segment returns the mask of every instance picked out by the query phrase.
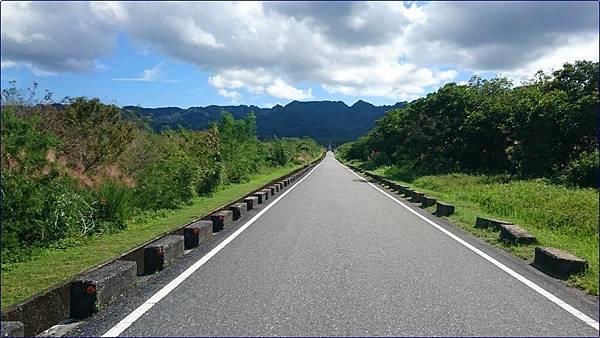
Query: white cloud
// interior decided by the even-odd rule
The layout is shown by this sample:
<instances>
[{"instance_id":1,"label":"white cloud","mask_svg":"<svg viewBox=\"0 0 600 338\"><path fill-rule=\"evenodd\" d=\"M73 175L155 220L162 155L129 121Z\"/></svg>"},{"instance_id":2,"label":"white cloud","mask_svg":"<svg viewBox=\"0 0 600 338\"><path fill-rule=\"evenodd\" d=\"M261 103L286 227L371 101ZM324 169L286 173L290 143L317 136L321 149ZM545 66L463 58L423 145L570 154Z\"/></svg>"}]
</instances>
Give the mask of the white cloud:
<instances>
[{"instance_id":1,"label":"white cloud","mask_svg":"<svg viewBox=\"0 0 600 338\"><path fill-rule=\"evenodd\" d=\"M294 100L306 100L312 98L312 91L310 88L307 90L302 90L294 87L288 84L281 79L277 79L266 88L266 92L271 95L277 98L287 99Z\"/></svg>"},{"instance_id":2,"label":"white cloud","mask_svg":"<svg viewBox=\"0 0 600 338\"><path fill-rule=\"evenodd\" d=\"M300 89L292 86L280 78L275 78L264 69L249 70L245 69L228 69L214 76L209 77L209 84L218 89L244 89L253 94L261 94L266 93L274 97L282 99L299 100L312 99L312 91L310 88L306 90Z\"/></svg>"},{"instance_id":3,"label":"white cloud","mask_svg":"<svg viewBox=\"0 0 600 338\"><path fill-rule=\"evenodd\" d=\"M432 2L424 6L406 8L402 2L251 2L139 3L135 2L47 3L2 2L2 68L24 65L39 73L81 72L92 70L97 59L109 55L114 48L118 32L126 35L136 45L159 51L172 58L193 64L210 74L209 84L230 100L240 100L243 92L283 99L308 99L313 98L311 88L301 88L301 83L317 83L330 93L377 96L398 100L409 100L425 94L427 90L453 80L458 71L493 72L507 74L515 79L525 78L539 69L557 68L564 62L584 58L598 61L598 3L526 2ZM154 81L159 78L159 70L148 69L138 77L119 79L129 81Z\"/></svg>"},{"instance_id":4,"label":"white cloud","mask_svg":"<svg viewBox=\"0 0 600 338\"><path fill-rule=\"evenodd\" d=\"M133 78L114 78L111 80L116 81L128 81L151 82L156 81L159 79L161 72L160 68L161 68L164 63L160 63L155 66L151 68L147 69L144 69L142 73L139 77ZM166 80L164 81L168 81L170 80Z\"/></svg>"},{"instance_id":5,"label":"white cloud","mask_svg":"<svg viewBox=\"0 0 600 338\"><path fill-rule=\"evenodd\" d=\"M241 99L242 97L240 93L236 91L232 91L224 89L219 89L218 91L219 95L220 95L229 99L230 99L230 101L234 103L238 103Z\"/></svg>"},{"instance_id":6,"label":"white cloud","mask_svg":"<svg viewBox=\"0 0 600 338\"><path fill-rule=\"evenodd\" d=\"M8 2L4 1L0 3L1 29L1 40L2 44L1 55L2 61L26 66L39 73L51 73L69 71L79 72L93 70L94 59L110 55L115 46L117 29L112 25L108 25L95 14L89 4L77 2L66 3L54 2Z\"/></svg>"},{"instance_id":7,"label":"white cloud","mask_svg":"<svg viewBox=\"0 0 600 338\"><path fill-rule=\"evenodd\" d=\"M432 2L422 8L424 15L420 23L412 25L407 32L407 44L408 54L413 62L426 66L434 64L450 64L466 70L476 71L499 72L515 74L525 71L536 72L532 67L543 66L560 67L565 61L573 61L575 57L567 53L556 53L557 49L577 51L577 56L590 60L598 60L598 2L566 1L543 2L515 1L513 2ZM582 41L590 42L583 45Z\"/></svg>"}]
</instances>

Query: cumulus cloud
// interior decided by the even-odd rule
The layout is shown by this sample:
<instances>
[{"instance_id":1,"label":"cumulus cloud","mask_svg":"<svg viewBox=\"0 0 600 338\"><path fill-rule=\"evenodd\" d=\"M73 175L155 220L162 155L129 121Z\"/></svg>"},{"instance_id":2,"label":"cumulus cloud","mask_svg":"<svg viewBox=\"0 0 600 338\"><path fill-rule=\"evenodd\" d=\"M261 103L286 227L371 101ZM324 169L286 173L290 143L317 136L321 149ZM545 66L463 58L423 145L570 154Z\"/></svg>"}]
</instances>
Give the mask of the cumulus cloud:
<instances>
[{"instance_id":1,"label":"cumulus cloud","mask_svg":"<svg viewBox=\"0 0 600 338\"><path fill-rule=\"evenodd\" d=\"M54 2L1 2L1 38L2 44L1 53L2 63L27 66L40 73L51 73L69 71L88 71L93 69L95 59L110 55L115 46L117 29L107 24L99 17L95 13L90 4L77 2L64 3Z\"/></svg>"},{"instance_id":2,"label":"cumulus cloud","mask_svg":"<svg viewBox=\"0 0 600 338\"><path fill-rule=\"evenodd\" d=\"M209 84L214 87L219 89L219 94L224 89L245 89L249 92L255 94L261 94L266 93L277 98L295 100L304 100L313 98L311 88L305 90L291 86L281 78L275 78L266 70L261 68L256 70L238 69L229 69L209 78Z\"/></svg>"},{"instance_id":3,"label":"cumulus cloud","mask_svg":"<svg viewBox=\"0 0 600 338\"><path fill-rule=\"evenodd\" d=\"M422 22L411 26L408 35L408 52L413 60L422 65L444 63L467 69L483 71L502 71L507 72L525 70L543 64L557 66L564 62L576 59L563 53L561 60L555 59L556 49L566 48L574 51L574 57L598 60L598 3L570 1L558 2L538 2L516 1L509 2L434 2L423 7L425 18ZM551 58L559 63L550 62Z\"/></svg>"},{"instance_id":4,"label":"cumulus cloud","mask_svg":"<svg viewBox=\"0 0 600 338\"><path fill-rule=\"evenodd\" d=\"M302 88L302 83L317 83L329 93L379 96L397 100L408 100L425 94L425 90L453 80L459 71L496 71L517 78L532 74L537 68L559 67L563 62L578 59L598 59L598 3L526 2L484 2L480 3L434 2L421 6L406 6L402 3L332 2L148 3L124 2L60 3L10 3L2 2L2 67L24 65L41 72L87 71L92 69L96 59L110 54L114 47L117 33L123 33L141 49L157 50L172 58L193 64L210 74L209 83L219 94L232 100L241 100L243 92L272 96L279 99L312 99L312 88ZM137 80L151 79L153 74L143 74Z\"/></svg>"},{"instance_id":5,"label":"cumulus cloud","mask_svg":"<svg viewBox=\"0 0 600 338\"><path fill-rule=\"evenodd\" d=\"M238 103L241 99L242 97L240 93L236 91L232 91L224 89L219 89L218 91L219 95L220 95L229 99L230 99L230 101L234 103Z\"/></svg>"}]
</instances>

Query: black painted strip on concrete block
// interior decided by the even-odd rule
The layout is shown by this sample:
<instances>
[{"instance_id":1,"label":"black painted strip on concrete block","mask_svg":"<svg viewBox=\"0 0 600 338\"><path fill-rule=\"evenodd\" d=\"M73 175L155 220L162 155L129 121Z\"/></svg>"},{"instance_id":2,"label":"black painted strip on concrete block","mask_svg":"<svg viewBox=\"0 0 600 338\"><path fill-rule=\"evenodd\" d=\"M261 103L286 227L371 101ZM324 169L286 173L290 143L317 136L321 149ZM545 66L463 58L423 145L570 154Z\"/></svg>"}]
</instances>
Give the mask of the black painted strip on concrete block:
<instances>
[{"instance_id":1,"label":"black painted strip on concrete block","mask_svg":"<svg viewBox=\"0 0 600 338\"><path fill-rule=\"evenodd\" d=\"M255 208L259 203L258 201L258 197L254 196L251 196L244 199L244 203L248 204L247 205L247 210L251 210Z\"/></svg>"},{"instance_id":2,"label":"black painted strip on concrete block","mask_svg":"<svg viewBox=\"0 0 600 338\"><path fill-rule=\"evenodd\" d=\"M1 336L4 337L23 337L24 335L24 325L22 322L18 321L1 321Z\"/></svg>"},{"instance_id":3,"label":"black painted strip on concrete block","mask_svg":"<svg viewBox=\"0 0 600 338\"><path fill-rule=\"evenodd\" d=\"M229 207L230 211L232 211L232 216L234 221L238 219L245 214L246 214L247 210L247 204L245 203L235 203Z\"/></svg>"},{"instance_id":4,"label":"black painted strip on concrete block","mask_svg":"<svg viewBox=\"0 0 600 338\"><path fill-rule=\"evenodd\" d=\"M258 204L262 204L266 199L266 193L263 191L258 191L252 196L254 197L258 198L257 199Z\"/></svg>"},{"instance_id":5,"label":"black painted strip on concrete block","mask_svg":"<svg viewBox=\"0 0 600 338\"><path fill-rule=\"evenodd\" d=\"M135 262L129 261L115 261L100 268L83 275L72 281L70 293L70 317L78 319L86 318L97 312L134 285L135 285L137 273L137 266Z\"/></svg>"},{"instance_id":6,"label":"black painted strip on concrete block","mask_svg":"<svg viewBox=\"0 0 600 338\"><path fill-rule=\"evenodd\" d=\"M455 206L450 204L440 202L436 202L436 210L434 214L439 217L444 216L448 216L454 214L455 210Z\"/></svg>"},{"instance_id":7,"label":"black painted strip on concrete block","mask_svg":"<svg viewBox=\"0 0 600 338\"><path fill-rule=\"evenodd\" d=\"M200 220L192 223L184 228L184 249L188 250L196 247L202 242L212 239L213 227L213 222L209 220Z\"/></svg>"},{"instance_id":8,"label":"black painted strip on concrete block","mask_svg":"<svg viewBox=\"0 0 600 338\"><path fill-rule=\"evenodd\" d=\"M272 196L271 193L270 189L262 189L264 190L260 190L265 193L265 199L269 199Z\"/></svg>"},{"instance_id":9,"label":"black painted strip on concrete block","mask_svg":"<svg viewBox=\"0 0 600 338\"><path fill-rule=\"evenodd\" d=\"M183 255L184 251L184 236L176 235L168 235L153 242L145 247L144 252L144 270L145 274L152 274L163 269L172 264L175 260Z\"/></svg>"},{"instance_id":10,"label":"black painted strip on concrete block","mask_svg":"<svg viewBox=\"0 0 600 338\"><path fill-rule=\"evenodd\" d=\"M544 247L536 247L535 252L534 261L532 265L543 272L554 277L563 278L569 277L571 275L585 271L588 267L587 261L568 252L556 248Z\"/></svg>"},{"instance_id":11,"label":"black painted strip on concrete block","mask_svg":"<svg viewBox=\"0 0 600 338\"><path fill-rule=\"evenodd\" d=\"M213 232L218 232L231 225L233 221L233 215L232 211L228 210L223 210L212 214L210 217L213 223Z\"/></svg>"}]
</instances>

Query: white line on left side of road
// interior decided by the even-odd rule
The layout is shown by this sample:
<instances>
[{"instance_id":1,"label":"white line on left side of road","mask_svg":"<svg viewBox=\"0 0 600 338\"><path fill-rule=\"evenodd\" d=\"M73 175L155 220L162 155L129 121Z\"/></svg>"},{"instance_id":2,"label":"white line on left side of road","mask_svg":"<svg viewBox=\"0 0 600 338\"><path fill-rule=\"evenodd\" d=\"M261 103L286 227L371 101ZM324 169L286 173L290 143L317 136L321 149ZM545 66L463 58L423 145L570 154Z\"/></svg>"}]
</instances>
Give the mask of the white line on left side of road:
<instances>
[{"instance_id":1,"label":"white line on left side of road","mask_svg":"<svg viewBox=\"0 0 600 338\"><path fill-rule=\"evenodd\" d=\"M117 337L162 299L166 296L215 255L244 231L279 201L297 186L324 162L321 161L306 175L287 190L280 196L249 220L237 230L187 269L157 292L108 331L101 336L103 337Z\"/></svg>"},{"instance_id":2,"label":"white line on left side of road","mask_svg":"<svg viewBox=\"0 0 600 338\"><path fill-rule=\"evenodd\" d=\"M367 180L365 180L369 185L381 193L394 201L415 215L464 246L516 279L561 308L593 328L598 331L599 329L599 323L540 286L531 281L485 253L444 228L415 211L397 199ZM336 159L337 162L357 177L365 179L343 164Z\"/></svg>"}]
</instances>

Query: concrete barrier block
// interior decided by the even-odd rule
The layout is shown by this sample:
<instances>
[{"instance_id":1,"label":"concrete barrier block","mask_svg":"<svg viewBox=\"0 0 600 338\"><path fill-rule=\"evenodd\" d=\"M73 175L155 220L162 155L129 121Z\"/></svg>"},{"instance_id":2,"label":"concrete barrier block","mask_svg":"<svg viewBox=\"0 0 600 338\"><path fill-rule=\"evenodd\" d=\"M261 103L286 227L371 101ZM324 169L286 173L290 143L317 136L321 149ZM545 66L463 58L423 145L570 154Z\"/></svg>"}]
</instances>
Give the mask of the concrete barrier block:
<instances>
[{"instance_id":1,"label":"concrete barrier block","mask_svg":"<svg viewBox=\"0 0 600 338\"><path fill-rule=\"evenodd\" d=\"M212 221L206 220L199 220L189 225L184 228L184 249L188 250L196 247L202 242L212 239L213 235L213 225Z\"/></svg>"},{"instance_id":2,"label":"concrete barrier block","mask_svg":"<svg viewBox=\"0 0 600 338\"><path fill-rule=\"evenodd\" d=\"M382 182L382 184L390 189L394 189L396 185L395 182L394 182L390 180L384 179Z\"/></svg>"},{"instance_id":3,"label":"concrete barrier block","mask_svg":"<svg viewBox=\"0 0 600 338\"><path fill-rule=\"evenodd\" d=\"M272 196L276 194L277 192L277 190L275 186L273 185L267 188L270 192L270 196Z\"/></svg>"},{"instance_id":4,"label":"concrete barrier block","mask_svg":"<svg viewBox=\"0 0 600 338\"><path fill-rule=\"evenodd\" d=\"M448 216L454 214L455 210L455 206L453 205L440 202L436 202L436 208L435 215L439 217L444 216Z\"/></svg>"},{"instance_id":5,"label":"concrete barrier block","mask_svg":"<svg viewBox=\"0 0 600 338\"><path fill-rule=\"evenodd\" d=\"M406 188L402 196L406 198L412 198L415 192L415 191L409 188L407 190Z\"/></svg>"},{"instance_id":6,"label":"concrete barrier block","mask_svg":"<svg viewBox=\"0 0 600 338\"><path fill-rule=\"evenodd\" d=\"M70 293L70 317L79 319L88 317L104 307L135 284L137 273L137 266L135 262L129 261L115 261L90 272L72 281Z\"/></svg>"},{"instance_id":7,"label":"concrete barrier block","mask_svg":"<svg viewBox=\"0 0 600 338\"><path fill-rule=\"evenodd\" d=\"M402 185L398 185L397 188L398 193L400 194L404 194L406 191L410 189L410 187Z\"/></svg>"},{"instance_id":8,"label":"concrete barrier block","mask_svg":"<svg viewBox=\"0 0 600 338\"><path fill-rule=\"evenodd\" d=\"M553 276L561 278L567 277L573 274L585 271L588 266L588 262L568 252L559 249L547 247L535 247L535 254L533 266Z\"/></svg>"},{"instance_id":9,"label":"concrete barrier block","mask_svg":"<svg viewBox=\"0 0 600 338\"><path fill-rule=\"evenodd\" d=\"M232 215L234 221L246 214L247 210L247 204L245 203L236 203L232 205L228 209L232 211Z\"/></svg>"},{"instance_id":10,"label":"concrete barrier block","mask_svg":"<svg viewBox=\"0 0 600 338\"><path fill-rule=\"evenodd\" d=\"M266 194L266 192L262 191L258 191L260 192L257 192L252 196L257 198L258 204L262 204L267 199Z\"/></svg>"},{"instance_id":11,"label":"concrete barrier block","mask_svg":"<svg viewBox=\"0 0 600 338\"><path fill-rule=\"evenodd\" d=\"M212 214L210 217L212 221L213 225L213 232L218 232L231 225L233 221L233 215L232 211L228 210L224 210Z\"/></svg>"},{"instance_id":12,"label":"concrete barrier block","mask_svg":"<svg viewBox=\"0 0 600 338\"><path fill-rule=\"evenodd\" d=\"M244 203L248 204L247 205L247 210L251 210L255 208L259 203L258 201L258 197L254 196L252 196L244 199Z\"/></svg>"},{"instance_id":13,"label":"concrete barrier block","mask_svg":"<svg viewBox=\"0 0 600 338\"><path fill-rule=\"evenodd\" d=\"M499 220L480 217L477 217L476 220L475 227L478 228L492 228L495 230L499 230L501 225L506 224L512 224L512 222L510 222Z\"/></svg>"},{"instance_id":14,"label":"concrete barrier block","mask_svg":"<svg viewBox=\"0 0 600 338\"><path fill-rule=\"evenodd\" d=\"M416 203L420 203L422 198L424 197L424 193L419 192L415 191L412 194L410 199L408 200L411 202Z\"/></svg>"},{"instance_id":15,"label":"concrete barrier block","mask_svg":"<svg viewBox=\"0 0 600 338\"><path fill-rule=\"evenodd\" d=\"M435 205L437 201L436 199L431 197L426 196L422 196L420 200L421 204L421 208L427 208Z\"/></svg>"},{"instance_id":16,"label":"concrete barrier block","mask_svg":"<svg viewBox=\"0 0 600 338\"><path fill-rule=\"evenodd\" d=\"M144 248L144 274L152 274L163 269L171 264L184 253L184 236L176 235L168 235L155 241L148 245Z\"/></svg>"},{"instance_id":17,"label":"concrete barrier block","mask_svg":"<svg viewBox=\"0 0 600 338\"><path fill-rule=\"evenodd\" d=\"M16 321L1 321L1 329L2 337L23 337L24 335L24 326L22 322Z\"/></svg>"},{"instance_id":18,"label":"concrete barrier block","mask_svg":"<svg viewBox=\"0 0 600 338\"><path fill-rule=\"evenodd\" d=\"M519 244L530 244L535 242L536 238L525 230L518 226L513 224L500 224L500 239L508 243Z\"/></svg>"},{"instance_id":19,"label":"concrete barrier block","mask_svg":"<svg viewBox=\"0 0 600 338\"><path fill-rule=\"evenodd\" d=\"M265 199L269 199L272 195L270 189L264 189L260 191L266 192L265 193Z\"/></svg>"}]
</instances>

